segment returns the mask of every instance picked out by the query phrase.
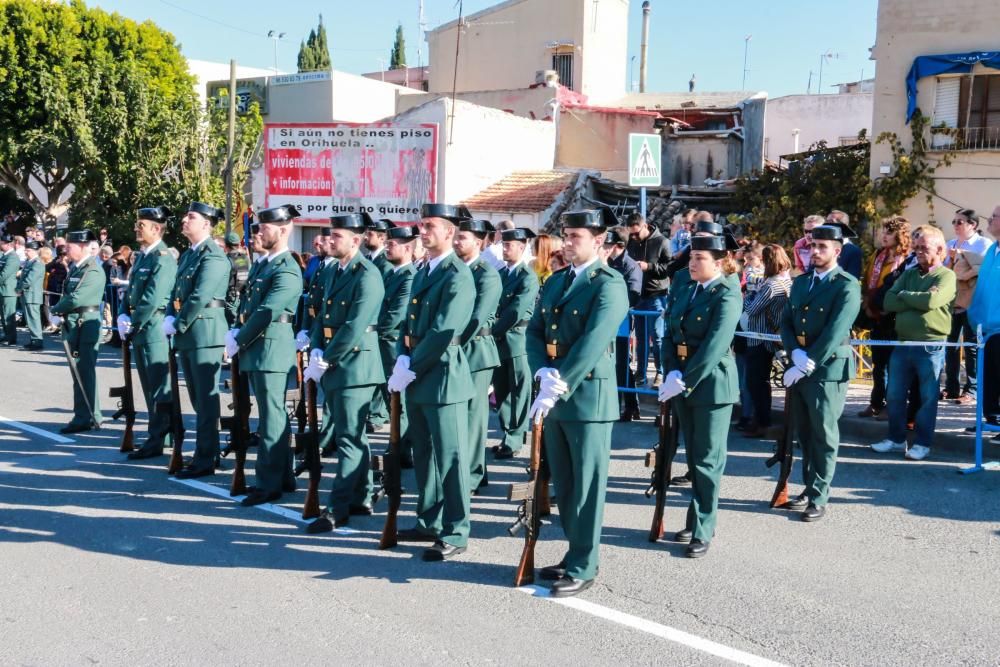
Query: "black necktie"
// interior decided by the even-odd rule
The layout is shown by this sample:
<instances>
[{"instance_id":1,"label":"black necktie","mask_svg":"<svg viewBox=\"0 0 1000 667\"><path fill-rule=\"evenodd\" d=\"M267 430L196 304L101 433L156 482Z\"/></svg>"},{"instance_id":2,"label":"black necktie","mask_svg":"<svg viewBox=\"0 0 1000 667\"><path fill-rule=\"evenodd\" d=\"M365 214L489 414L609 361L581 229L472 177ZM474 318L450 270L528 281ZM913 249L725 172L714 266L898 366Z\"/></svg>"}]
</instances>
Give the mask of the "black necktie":
<instances>
[{"instance_id":1,"label":"black necktie","mask_svg":"<svg viewBox=\"0 0 1000 667\"><path fill-rule=\"evenodd\" d=\"M698 283L695 288L692 294L691 303L696 299L702 288L702 284Z\"/></svg>"},{"instance_id":2,"label":"black necktie","mask_svg":"<svg viewBox=\"0 0 1000 667\"><path fill-rule=\"evenodd\" d=\"M562 296L564 297L568 292L575 280L577 275L575 271L572 268L567 270L566 277L564 282Z\"/></svg>"},{"instance_id":3,"label":"black necktie","mask_svg":"<svg viewBox=\"0 0 1000 667\"><path fill-rule=\"evenodd\" d=\"M812 290L822 279L818 277L816 273L813 273L810 285L809 291L811 292Z\"/></svg>"}]
</instances>

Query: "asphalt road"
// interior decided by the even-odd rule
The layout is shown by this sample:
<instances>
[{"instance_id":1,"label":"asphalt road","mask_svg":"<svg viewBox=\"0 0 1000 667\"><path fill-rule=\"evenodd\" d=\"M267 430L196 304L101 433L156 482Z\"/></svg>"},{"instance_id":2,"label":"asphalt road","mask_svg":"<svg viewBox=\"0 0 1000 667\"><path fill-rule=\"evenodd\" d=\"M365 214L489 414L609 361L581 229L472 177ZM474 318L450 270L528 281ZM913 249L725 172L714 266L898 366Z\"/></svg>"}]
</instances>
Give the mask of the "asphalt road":
<instances>
[{"instance_id":1,"label":"asphalt road","mask_svg":"<svg viewBox=\"0 0 1000 667\"><path fill-rule=\"evenodd\" d=\"M522 542L505 534L515 508L504 500L507 482L524 480L524 460L491 464L491 486L474 501L470 551L453 562L423 563L418 546L376 550L385 510L352 523L353 533L307 536L300 521L259 508L242 508L226 496L229 470L207 480L222 496L167 478L166 458L129 464L118 451L120 424L64 442L0 421L0 665L404 664L665 664L913 665L990 664L1000 663L998 557L999 512L995 473L956 475L964 459L917 462L873 454L860 444L844 443L828 517L816 524L803 524L795 513L767 509L775 477L762 466L771 444L732 437L717 534L707 558L684 559L682 544L647 542L652 503L643 496L649 474L641 462L656 433L650 421L615 427L600 576L594 588L565 605L544 596L545 589L517 590L510 585ZM70 376L57 350L31 354L0 347L0 416L53 434L67 421L72 399ZM564 545L558 523L545 525L536 555L539 566L558 561ZM105 348L100 361L101 393L121 380L115 350ZM672 490L667 509L668 532L682 528L687 494ZM282 505L298 513L305 493L284 496ZM413 497L406 496L400 526L412 525ZM372 440L380 449L386 436L380 432Z\"/></svg>"}]
</instances>

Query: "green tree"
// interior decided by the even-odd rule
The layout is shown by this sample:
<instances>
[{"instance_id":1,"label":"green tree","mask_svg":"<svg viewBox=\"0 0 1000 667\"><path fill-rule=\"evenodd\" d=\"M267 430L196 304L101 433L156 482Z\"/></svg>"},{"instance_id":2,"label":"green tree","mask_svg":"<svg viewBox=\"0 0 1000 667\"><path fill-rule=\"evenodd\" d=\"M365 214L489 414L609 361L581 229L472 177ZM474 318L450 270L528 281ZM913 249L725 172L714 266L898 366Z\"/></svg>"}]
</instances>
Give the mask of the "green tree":
<instances>
[{"instance_id":1,"label":"green tree","mask_svg":"<svg viewBox=\"0 0 1000 667\"><path fill-rule=\"evenodd\" d=\"M67 4L28 0L6 0L0 4L0 152L0 182L10 188L48 225L68 209L71 225L107 226L115 239L128 238L137 206L165 204L177 206L191 190L191 167L198 116L194 82L172 36L148 21L141 24L85 5L79 0Z\"/></svg>"},{"instance_id":2,"label":"green tree","mask_svg":"<svg viewBox=\"0 0 1000 667\"><path fill-rule=\"evenodd\" d=\"M394 44L391 51L389 70L406 69L405 40L403 33L403 29L400 23L396 30Z\"/></svg>"},{"instance_id":3,"label":"green tree","mask_svg":"<svg viewBox=\"0 0 1000 667\"><path fill-rule=\"evenodd\" d=\"M323 71L330 71L332 67L325 27L320 14L318 27L310 31L308 38L300 44L300 49L297 60L298 72Z\"/></svg>"}]
</instances>

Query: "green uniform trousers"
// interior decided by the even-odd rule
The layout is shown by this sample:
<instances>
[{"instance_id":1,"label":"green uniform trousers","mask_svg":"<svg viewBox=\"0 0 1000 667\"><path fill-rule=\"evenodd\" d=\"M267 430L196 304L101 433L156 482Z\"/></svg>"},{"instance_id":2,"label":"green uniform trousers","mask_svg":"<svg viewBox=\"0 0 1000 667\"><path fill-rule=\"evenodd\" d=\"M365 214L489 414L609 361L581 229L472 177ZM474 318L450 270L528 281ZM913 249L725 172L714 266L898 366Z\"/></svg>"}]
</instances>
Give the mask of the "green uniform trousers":
<instances>
[{"instance_id":1,"label":"green uniform trousers","mask_svg":"<svg viewBox=\"0 0 1000 667\"><path fill-rule=\"evenodd\" d=\"M555 497L563 530L569 544L564 559L567 576L587 580L595 578L599 562L599 547L606 495L612 426L612 422L580 422L549 419L544 422L543 436L546 457L554 486Z\"/></svg>"},{"instance_id":2,"label":"green uniform trousers","mask_svg":"<svg viewBox=\"0 0 1000 667\"><path fill-rule=\"evenodd\" d=\"M172 403L172 394L169 377L168 362L169 347L165 339L157 342L141 345L133 344L133 359L139 378L148 413L148 429L147 440L141 447L148 448L162 448L170 441L170 414L155 410L157 402Z\"/></svg>"},{"instance_id":3,"label":"green uniform trousers","mask_svg":"<svg viewBox=\"0 0 1000 667\"><path fill-rule=\"evenodd\" d=\"M80 376L82 388L74 381L74 416L70 422L71 426L88 425L92 422L100 424L103 418L100 410L96 368L97 359L101 336L101 321L96 315L93 319L81 320L78 324L71 326L64 324L62 334L69 343L70 348L76 358L76 366ZM88 400L94 414L88 414L86 401Z\"/></svg>"},{"instance_id":4,"label":"green uniform trousers","mask_svg":"<svg viewBox=\"0 0 1000 667\"><path fill-rule=\"evenodd\" d=\"M371 506L371 499L374 489L373 475L371 469L371 453L365 428L372 397L372 385L343 388L334 391L327 391L326 395L337 398L328 405L333 414L334 436L337 447L337 474L334 480L327 508L337 520L348 517L351 506Z\"/></svg>"},{"instance_id":5,"label":"green uniform trousers","mask_svg":"<svg viewBox=\"0 0 1000 667\"><path fill-rule=\"evenodd\" d=\"M179 369L183 374L191 403L196 414L196 444L194 456L190 462L191 467L199 468L213 466L215 459L220 453L220 438L219 429L220 407L219 384L223 347L205 347L186 350L177 350Z\"/></svg>"},{"instance_id":6,"label":"green uniform trousers","mask_svg":"<svg viewBox=\"0 0 1000 667\"><path fill-rule=\"evenodd\" d=\"M336 392L328 392L323 389L322 398L322 418L319 430L319 447L321 450L330 444L334 442L335 438L334 428L335 424L334 415L332 410L332 406L336 399ZM317 390L322 390L322 383L317 383ZM317 396L317 402L321 397Z\"/></svg>"},{"instance_id":7,"label":"green uniform trousers","mask_svg":"<svg viewBox=\"0 0 1000 667\"><path fill-rule=\"evenodd\" d=\"M388 392L387 385L384 383L374 387L373 395L370 402L369 415L368 420L375 425L382 425L388 422L389 417L388 406ZM386 375L391 375L391 368L388 374Z\"/></svg>"},{"instance_id":8,"label":"green uniform trousers","mask_svg":"<svg viewBox=\"0 0 1000 667\"><path fill-rule=\"evenodd\" d=\"M43 341L43 334L41 320L41 304L27 304L22 297L21 305L25 318L27 327L30 335L30 343L35 344L41 344Z\"/></svg>"},{"instance_id":9,"label":"green uniform trousers","mask_svg":"<svg viewBox=\"0 0 1000 667\"><path fill-rule=\"evenodd\" d=\"M3 337L8 343L13 344L17 343L16 324L16 309L18 298L13 295L4 295L0 297L0 324L2 328Z\"/></svg>"},{"instance_id":10,"label":"green uniform trousers","mask_svg":"<svg viewBox=\"0 0 1000 667\"><path fill-rule=\"evenodd\" d=\"M412 442L415 475L418 488L417 511L417 530L424 533L436 535L438 539L450 545L463 547L467 545L470 528L470 503L468 447L468 401L441 405L410 402L406 405L409 413L408 439Z\"/></svg>"},{"instance_id":11,"label":"green uniform trousers","mask_svg":"<svg viewBox=\"0 0 1000 667\"><path fill-rule=\"evenodd\" d=\"M521 355L509 359L503 360L500 367L494 369L493 382L500 428L503 433L503 443L516 453L523 447L529 427L529 416L531 400L531 374L526 355Z\"/></svg>"},{"instance_id":12,"label":"green uniform trousers","mask_svg":"<svg viewBox=\"0 0 1000 667\"><path fill-rule=\"evenodd\" d=\"M290 420L285 408L285 399L289 376L288 372L247 371L253 394L257 401L258 415L257 432L259 439L255 469L255 486L266 493L281 492L286 488L294 487L293 460L294 456L290 443Z\"/></svg>"},{"instance_id":13,"label":"green uniform trousers","mask_svg":"<svg viewBox=\"0 0 1000 667\"><path fill-rule=\"evenodd\" d=\"M802 451L802 468L806 494L810 501L821 507L827 504L831 485L835 470L840 441L838 420L843 411L848 382L806 382L800 381L788 390L786 400L791 400L789 408Z\"/></svg>"},{"instance_id":14,"label":"green uniform trousers","mask_svg":"<svg viewBox=\"0 0 1000 667\"><path fill-rule=\"evenodd\" d=\"M470 465L469 492L476 490L486 475L486 459L485 454L488 434L489 412L489 387L493 377L493 367L471 373L472 378L475 389L475 395L468 401L468 417L469 421L467 442L469 449L466 455Z\"/></svg>"},{"instance_id":15,"label":"green uniform trousers","mask_svg":"<svg viewBox=\"0 0 1000 667\"><path fill-rule=\"evenodd\" d=\"M716 526L720 486L726 464L728 435L733 404L689 406L682 398L672 401L684 442L688 467L692 472L692 498L688 508L685 527L693 532L693 538L708 542L713 538Z\"/></svg>"}]
</instances>

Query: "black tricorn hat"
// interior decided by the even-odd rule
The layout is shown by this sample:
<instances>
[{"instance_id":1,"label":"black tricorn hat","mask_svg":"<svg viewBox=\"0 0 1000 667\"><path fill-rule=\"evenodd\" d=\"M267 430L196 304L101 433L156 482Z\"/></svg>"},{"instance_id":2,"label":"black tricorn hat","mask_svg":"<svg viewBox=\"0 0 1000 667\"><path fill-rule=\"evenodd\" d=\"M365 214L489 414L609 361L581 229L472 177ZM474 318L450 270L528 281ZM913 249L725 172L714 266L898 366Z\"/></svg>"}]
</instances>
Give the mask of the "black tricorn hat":
<instances>
[{"instance_id":1,"label":"black tricorn hat","mask_svg":"<svg viewBox=\"0 0 1000 667\"><path fill-rule=\"evenodd\" d=\"M488 220L478 219L459 220L458 227L460 231L470 232L482 238L495 230L494 226Z\"/></svg>"},{"instance_id":2,"label":"black tricorn hat","mask_svg":"<svg viewBox=\"0 0 1000 667\"><path fill-rule=\"evenodd\" d=\"M67 232L66 237L66 241L69 243L74 243L83 244L97 241L98 239L92 230L85 229L83 230L75 230Z\"/></svg>"},{"instance_id":3,"label":"black tricorn hat","mask_svg":"<svg viewBox=\"0 0 1000 667\"><path fill-rule=\"evenodd\" d=\"M332 228L330 227L322 227L319 232L319 236L323 236L326 237L331 236Z\"/></svg>"},{"instance_id":4,"label":"black tricorn hat","mask_svg":"<svg viewBox=\"0 0 1000 667\"><path fill-rule=\"evenodd\" d=\"M402 225L400 226L394 226L387 231L387 237L390 239L394 239L406 242L416 239L419 235L419 231L417 225Z\"/></svg>"},{"instance_id":5,"label":"black tricorn hat","mask_svg":"<svg viewBox=\"0 0 1000 667\"><path fill-rule=\"evenodd\" d=\"M8 233L0 234L0 243L14 243L14 236Z\"/></svg>"},{"instance_id":6,"label":"black tricorn hat","mask_svg":"<svg viewBox=\"0 0 1000 667\"><path fill-rule=\"evenodd\" d=\"M691 238L691 244L690 246L692 251L698 250L705 251L727 251L727 245L726 240L721 236L696 236Z\"/></svg>"},{"instance_id":7,"label":"black tricorn hat","mask_svg":"<svg viewBox=\"0 0 1000 667\"><path fill-rule=\"evenodd\" d=\"M599 233L610 227L617 225L619 221L613 212L609 207L602 206L599 208L582 210L564 213L561 217L561 226L564 228L586 228Z\"/></svg>"},{"instance_id":8,"label":"black tricorn hat","mask_svg":"<svg viewBox=\"0 0 1000 667\"><path fill-rule=\"evenodd\" d=\"M421 208L421 218L435 217L447 219L457 224L460 220L467 220L473 218L467 207L463 205L453 205L438 203L424 203Z\"/></svg>"},{"instance_id":9,"label":"black tricorn hat","mask_svg":"<svg viewBox=\"0 0 1000 667\"><path fill-rule=\"evenodd\" d=\"M722 225L714 222L706 221L699 221L696 225L693 234L706 233L718 236L723 234L724 230Z\"/></svg>"},{"instance_id":10,"label":"black tricorn hat","mask_svg":"<svg viewBox=\"0 0 1000 667\"><path fill-rule=\"evenodd\" d=\"M813 240L829 240L843 242L846 235L843 229L844 225L836 224L825 224L814 227L811 234Z\"/></svg>"},{"instance_id":11,"label":"black tricorn hat","mask_svg":"<svg viewBox=\"0 0 1000 667\"><path fill-rule=\"evenodd\" d=\"M726 231L723 236L725 242L726 250L731 251L735 251L740 249L741 247L738 241L734 235L730 232Z\"/></svg>"},{"instance_id":12,"label":"black tricorn hat","mask_svg":"<svg viewBox=\"0 0 1000 667\"><path fill-rule=\"evenodd\" d=\"M821 226L835 227L840 229L841 231L842 238L853 238L857 237L857 233L845 223L833 222L835 223L828 222ZM817 238L814 235L813 238ZM815 232L815 227L813 231Z\"/></svg>"},{"instance_id":13,"label":"black tricorn hat","mask_svg":"<svg viewBox=\"0 0 1000 667\"><path fill-rule=\"evenodd\" d=\"M343 229L358 233L363 233L366 228L365 221L362 214L349 213L335 215L330 217L330 227L333 229Z\"/></svg>"},{"instance_id":14,"label":"black tricorn hat","mask_svg":"<svg viewBox=\"0 0 1000 667\"><path fill-rule=\"evenodd\" d=\"M203 216L216 222L220 220L224 219L225 215L224 211L209 205L199 202L192 202L188 208L188 212L195 212Z\"/></svg>"},{"instance_id":15,"label":"black tricorn hat","mask_svg":"<svg viewBox=\"0 0 1000 667\"><path fill-rule=\"evenodd\" d=\"M619 231L612 229L607 232L604 241L604 245L619 245L623 246L627 244L627 240Z\"/></svg>"},{"instance_id":16,"label":"black tricorn hat","mask_svg":"<svg viewBox=\"0 0 1000 667\"><path fill-rule=\"evenodd\" d=\"M369 231L385 232L396 226L390 219L382 219L374 220L369 217L366 222L366 226Z\"/></svg>"},{"instance_id":17,"label":"black tricorn hat","mask_svg":"<svg viewBox=\"0 0 1000 667\"><path fill-rule=\"evenodd\" d=\"M532 238L537 236L534 231L528 228L514 228L514 229L501 230L501 241L522 241L526 242Z\"/></svg>"},{"instance_id":18,"label":"black tricorn hat","mask_svg":"<svg viewBox=\"0 0 1000 667\"><path fill-rule=\"evenodd\" d=\"M281 206L262 210L257 213L259 223L279 224L279 225L291 223L293 219L301 215L297 208L293 205L288 204Z\"/></svg>"},{"instance_id":19,"label":"black tricorn hat","mask_svg":"<svg viewBox=\"0 0 1000 667\"><path fill-rule=\"evenodd\" d=\"M166 224L173 216L173 212L167 206L160 206L156 207L149 207L139 208L137 212L137 219L142 220L147 220L162 224Z\"/></svg>"},{"instance_id":20,"label":"black tricorn hat","mask_svg":"<svg viewBox=\"0 0 1000 667\"><path fill-rule=\"evenodd\" d=\"M257 220L250 223L249 229L251 235L257 235L260 231L260 224Z\"/></svg>"},{"instance_id":21,"label":"black tricorn hat","mask_svg":"<svg viewBox=\"0 0 1000 667\"><path fill-rule=\"evenodd\" d=\"M33 240L25 242L25 249L39 250L42 244L37 241Z\"/></svg>"}]
</instances>

